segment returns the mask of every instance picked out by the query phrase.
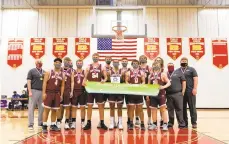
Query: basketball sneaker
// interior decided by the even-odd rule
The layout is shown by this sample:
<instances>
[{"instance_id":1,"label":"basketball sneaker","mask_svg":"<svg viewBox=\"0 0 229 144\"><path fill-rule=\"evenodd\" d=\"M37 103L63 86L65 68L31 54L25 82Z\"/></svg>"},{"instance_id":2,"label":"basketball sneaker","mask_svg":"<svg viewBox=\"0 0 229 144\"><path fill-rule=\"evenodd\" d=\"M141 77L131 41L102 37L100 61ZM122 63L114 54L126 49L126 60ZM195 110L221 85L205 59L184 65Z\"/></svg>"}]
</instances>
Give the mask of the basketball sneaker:
<instances>
[{"instance_id":1,"label":"basketball sneaker","mask_svg":"<svg viewBox=\"0 0 229 144\"><path fill-rule=\"evenodd\" d=\"M140 120L136 120L135 125L135 127L140 127L140 123L141 125Z\"/></svg>"},{"instance_id":2,"label":"basketball sneaker","mask_svg":"<svg viewBox=\"0 0 229 144\"><path fill-rule=\"evenodd\" d=\"M86 126L82 129L84 130L88 130L91 129L91 123L87 122Z\"/></svg>"},{"instance_id":3,"label":"basketball sneaker","mask_svg":"<svg viewBox=\"0 0 229 144\"><path fill-rule=\"evenodd\" d=\"M108 127L103 123L100 124L101 127L100 128L104 130L108 130Z\"/></svg>"},{"instance_id":4,"label":"basketball sneaker","mask_svg":"<svg viewBox=\"0 0 229 144\"><path fill-rule=\"evenodd\" d=\"M128 128L129 130L133 130L134 126L133 123L130 123Z\"/></svg>"},{"instance_id":5,"label":"basketball sneaker","mask_svg":"<svg viewBox=\"0 0 229 144\"><path fill-rule=\"evenodd\" d=\"M71 127L69 127L69 123L66 122L64 127L66 131L67 130Z\"/></svg>"},{"instance_id":6,"label":"basketball sneaker","mask_svg":"<svg viewBox=\"0 0 229 144\"><path fill-rule=\"evenodd\" d=\"M112 118L110 121L110 123L109 130L113 130L115 126L115 124Z\"/></svg>"},{"instance_id":7,"label":"basketball sneaker","mask_svg":"<svg viewBox=\"0 0 229 144\"><path fill-rule=\"evenodd\" d=\"M164 131L168 131L168 126L165 122L162 127L163 132Z\"/></svg>"},{"instance_id":8,"label":"basketball sneaker","mask_svg":"<svg viewBox=\"0 0 229 144\"><path fill-rule=\"evenodd\" d=\"M157 129L157 125L153 124L149 126L148 129L149 130L156 130Z\"/></svg>"},{"instance_id":9,"label":"basketball sneaker","mask_svg":"<svg viewBox=\"0 0 229 144\"><path fill-rule=\"evenodd\" d=\"M76 122L72 122L71 127L70 125L70 129L75 129L76 127Z\"/></svg>"},{"instance_id":10,"label":"basketball sneaker","mask_svg":"<svg viewBox=\"0 0 229 144\"><path fill-rule=\"evenodd\" d=\"M50 131L60 131L60 129L56 126L58 125L51 125L50 127Z\"/></svg>"},{"instance_id":11,"label":"basketball sneaker","mask_svg":"<svg viewBox=\"0 0 229 144\"><path fill-rule=\"evenodd\" d=\"M56 125L60 130L61 128L61 122L57 122Z\"/></svg>"},{"instance_id":12,"label":"basketball sneaker","mask_svg":"<svg viewBox=\"0 0 229 144\"><path fill-rule=\"evenodd\" d=\"M42 133L47 133L48 132L47 127L47 125L43 125L42 128Z\"/></svg>"},{"instance_id":13,"label":"basketball sneaker","mask_svg":"<svg viewBox=\"0 0 229 144\"><path fill-rule=\"evenodd\" d=\"M145 130L145 126L143 122L140 127L141 127L141 130Z\"/></svg>"},{"instance_id":14,"label":"basketball sneaker","mask_svg":"<svg viewBox=\"0 0 229 144\"><path fill-rule=\"evenodd\" d=\"M123 127L122 122L119 121L117 127L119 130L123 130Z\"/></svg>"}]
</instances>

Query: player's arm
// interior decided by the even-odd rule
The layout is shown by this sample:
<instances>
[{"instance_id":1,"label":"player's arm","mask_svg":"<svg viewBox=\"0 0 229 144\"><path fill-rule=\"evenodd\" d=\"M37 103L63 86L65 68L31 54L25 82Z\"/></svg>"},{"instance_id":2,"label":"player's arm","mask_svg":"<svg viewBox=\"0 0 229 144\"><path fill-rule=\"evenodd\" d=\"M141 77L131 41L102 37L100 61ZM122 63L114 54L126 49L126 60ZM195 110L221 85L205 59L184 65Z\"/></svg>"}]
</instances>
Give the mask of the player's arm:
<instances>
[{"instance_id":1,"label":"player's arm","mask_svg":"<svg viewBox=\"0 0 229 144\"><path fill-rule=\"evenodd\" d=\"M148 78L148 84L151 84L151 79L150 81L151 75L149 75Z\"/></svg>"},{"instance_id":2,"label":"player's arm","mask_svg":"<svg viewBox=\"0 0 229 144\"><path fill-rule=\"evenodd\" d=\"M86 85L87 78L89 73L90 65L85 69L84 78L82 84L83 86L87 86Z\"/></svg>"},{"instance_id":3,"label":"player's arm","mask_svg":"<svg viewBox=\"0 0 229 144\"><path fill-rule=\"evenodd\" d=\"M27 78L27 86L29 94L29 96L32 96L31 85L32 74L31 69L28 73Z\"/></svg>"},{"instance_id":4,"label":"player's arm","mask_svg":"<svg viewBox=\"0 0 229 144\"><path fill-rule=\"evenodd\" d=\"M74 70L71 74L71 98L73 93L74 87Z\"/></svg>"},{"instance_id":5,"label":"player's arm","mask_svg":"<svg viewBox=\"0 0 229 144\"><path fill-rule=\"evenodd\" d=\"M46 98L46 94L47 82L49 78L50 74L50 72L45 72L44 77L42 89L42 96L44 101Z\"/></svg>"},{"instance_id":6,"label":"player's arm","mask_svg":"<svg viewBox=\"0 0 229 144\"><path fill-rule=\"evenodd\" d=\"M63 73L63 77L61 85L61 93L60 98L61 96L61 102L63 99L64 90L65 84L65 75Z\"/></svg>"},{"instance_id":7,"label":"player's arm","mask_svg":"<svg viewBox=\"0 0 229 144\"><path fill-rule=\"evenodd\" d=\"M126 84L129 84L130 72L128 72L130 71L126 72L125 76L125 80Z\"/></svg>"},{"instance_id":8,"label":"player's arm","mask_svg":"<svg viewBox=\"0 0 229 144\"><path fill-rule=\"evenodd\" d=\"M161 85L161 89L165 89L169 87L171 84L171 83L166 74L166 73L163 72L162 75L162 81L166 83L166 85L162 86Z\"/></svg>"},{"instance_id":9,"label":"player's arm","mask_svg":"<svg viewBox=\"0 0 229 144\"><path fill-rule=\"evenodd\" d=\"M102 70L104 78L105 79L101 81L103 82L106 82L107 80L107 74L106 70Z\"/></svg>"},{"instance_id":10,"label":"player's arm","mask_svg":"<svg viewBox=\"0 0 229 144\"><path fill-rule=\"evenodd\" d=\"M141 72L141 74L142 84L145 84L145 73Z\"/></svg>"}]
</instances>

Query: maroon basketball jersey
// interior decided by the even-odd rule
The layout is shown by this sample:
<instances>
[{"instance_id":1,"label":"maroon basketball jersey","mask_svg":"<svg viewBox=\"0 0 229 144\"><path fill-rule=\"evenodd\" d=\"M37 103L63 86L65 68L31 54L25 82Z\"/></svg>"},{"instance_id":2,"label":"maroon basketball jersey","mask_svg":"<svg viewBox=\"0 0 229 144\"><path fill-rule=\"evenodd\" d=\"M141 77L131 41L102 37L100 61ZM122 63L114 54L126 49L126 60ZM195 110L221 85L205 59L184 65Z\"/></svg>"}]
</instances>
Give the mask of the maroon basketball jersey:
<instances>
[{"instance_id":1,"label":"maroon basketball jersey","mask_svg":"<svg viewBox=\"0 0 229 144\"><path fill-rule=\"evenodd\" d=\"M120 69L116 72L112 67L111 73L111 77L120 77L120 83L122 81L121 78L122 78L121 75L121 69Z\"/></svg>"},{"instance_id":2,"label":"maroon basketball jersey","mask_svg":"<svg viewBox=\"0 0 229 144\"><path fill-rule=\"evenodd\" d=\"M100 63L98 67L93 67L93 66L91 63L90 65L88 76L88 80L91 81L93 81L100 82L102 78L102 72L101 65Z\"/></svg>"},{"instance_id":3,"label":"maroon basketball jersey","mask_svg":"<svg viewBox=\"0 0 229 144\"><path fill-rule=\"evenodd\" d=\"M141 84L142 83L141 72L139 69L137 71L131 70L130 71L130 78L129 83L134 84Z\"/></svg>"},{"instance_id":4,"label":"maroon basketball jersey","mask_svg":"<svg viewBox=\"0 0 229 144\"><path fill-rule=\"evenodd\" d=\"M82 72L77 72L77 70L75 70L74 73L74 90L82 90L83 88L82 84L84 77L84 70L80 71Z\"/></svg>"},{"instance_id":5,"label":"maroon basketball jersey","mask_svg":"<svg viewBox=\"0 0 229 144\"><path fill-rule=\"evenodd\" d=\"M72 69L70 68L66 69L63 69L63 71L65 75L65 89L71 89L71 79Z\"/></svg>"},{"instance_id":6,"label":"maroon basketball jersey","mask_svg":"<svg viewBox=\"0 0 229 144\"><path fill-rule=\"evenodd\" d=\"M128 68L121 68L121 74L123 74L121 79L121 83L125 83L125 78L127 77L125 77L127 72L131 70Z\"/></svg>"},{"instance_id":7,"label":"maroon basketball jersey","mask_svg":"<svg viewBox=\"0 0 229 144\"><path fill-rule=\"evenodd\" d=\"M62 71L58 72L58 73L53 70L51 70L49 80L48 78L46 90L48 92L60 92L61 88L61 86L63 78L63 73Z\"/></svg>"},{"instance_id":8,"label":"maroon basketball jersey","mask_svg":"<svg viewBox=\"0 0 229 144\"><path fill-rule=\"evenodd\" d=\"M166 83L163 82L161 77L162 73L163 72L161 72L157 74L153 73L150 75L150 84L154 84L155 83L160 85L161 86L162 86ZM162 95L160 94L165 94L165 90L164 89L159 91L161 92L158 94Z\"/></svg>"},{"instance_id":9,"label":"maroon basketball jersey","mask_svg":"<svg viewBox=\"0 0 229 144\"><path fill-rule=\"evenodd\" d=\"M143 68L140 66L139 70L143 72L145 76L145 81L147 84L148 81L148 77L150 73L148 64L145 68Z\"/></svg>"}]
</instances>

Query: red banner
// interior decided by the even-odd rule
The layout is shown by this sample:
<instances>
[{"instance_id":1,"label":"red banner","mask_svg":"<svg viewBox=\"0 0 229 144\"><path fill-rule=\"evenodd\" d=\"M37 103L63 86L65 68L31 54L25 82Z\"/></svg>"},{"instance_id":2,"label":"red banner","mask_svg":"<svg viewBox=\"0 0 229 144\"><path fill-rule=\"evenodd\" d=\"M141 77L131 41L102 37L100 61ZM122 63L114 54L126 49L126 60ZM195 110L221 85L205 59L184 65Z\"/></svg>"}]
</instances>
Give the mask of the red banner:
<instances>
[{"instance_id":1,"label":"red banner","mask_svg":"<svg viewBox=\"0 0 229 144\"><path fill-rule=\"evenodd\" d=\"M19 39L15 38L16 39L9 39L8 42L8 51L7 60L7 64L12 67L15 68L19 67L22 63L23 51L24 45L24 41L23 39Z\"/></svg>"},{"instance_id":2,"label":"red banner","mask_svg":"<svg viewBox=\"0 0 229 144\"><path fill-rule=\"evenodd\" d=\"M204 57L205 51L205 43L204 38L189 38L190 51L190 55L192 56L197 60L199 60L203 55Z\"/></svg>"},{"instance_id":3,"label":"red banner","mask_svg":"<svg viewBox=\"0 0 229 144\"><path fill-rule=\"evenodd\" d=\"M144 53L148 58L152 60L156 58L159 54L160 50L159 49L159 38L145 38L144 41Z\"/></svg>"},{"instance_id":4,"label":"red banner","mask_svg":"<svg viewBox=\"0 0 229 144\"><path fill-rule=\"evenodd\" d=\"M44 57L45 51L45 38L31 38L30 43L30 55L34 57L36 59L40 59L43 55Z\"/></svg>"},{"instance_id":5,"label":"red banner","mask_svg":"<svg viewBox=\"0 0 229 144\"><path fill-rule=\"evenodd\" d=\"M167 55L174 60L175 60L182 55L182 38L167 38Z\"/></svg>"},{"instance_id":6,"label":"red banner","mask_svg":"<svg viewBox=\"0 0 229 144\"><path fill-rule=\"evenodd\" d=\"M53 38L53 54L55 57L62 58L66 56L67 54L68 40L68 38Z\"/></svg>"},{"instance_id":7,"label":"red banner","mask_svg":"<svg viewBox=\"0 0 229 144\"><path fill-rule=\"evenodd\" d=\"M212 40L212 44L213 60L213 64L217 67L221 69L222 68L223 68L228 65L228 52L227 43L227 39L214 39Z\"/></svg>"},{"instance_id":8,"label":"red banner","mask_svg":"<svg viewBox=\"0 0 229 144\"><path fill-rule=\"evenodd\" d=\"M90 52L90 38L75 38L75 55L79 57L79 58L83 60L84 59L88 56L89 56Z\"/></svg>"}]
</instances>

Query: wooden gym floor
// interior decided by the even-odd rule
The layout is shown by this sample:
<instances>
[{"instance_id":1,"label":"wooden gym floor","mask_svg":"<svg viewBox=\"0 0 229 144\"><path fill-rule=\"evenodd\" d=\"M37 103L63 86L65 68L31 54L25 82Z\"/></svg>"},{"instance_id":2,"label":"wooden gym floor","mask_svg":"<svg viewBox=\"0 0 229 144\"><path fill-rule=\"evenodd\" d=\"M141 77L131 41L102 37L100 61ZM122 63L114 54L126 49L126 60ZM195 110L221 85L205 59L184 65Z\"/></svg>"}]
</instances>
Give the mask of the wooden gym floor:
<instances>
[{"instance_id":1,"label":"wooden gym floor","mask_svg":"<svg viewBox=\"0 0 229 144\"><path fill-rule=\"evenodd\" d=\"M96 127L99 121L98 114L98 110L94 110L93 115L92 125L93 127L91 131L84 131L80 129L80 118L77 119L77 130L70 130L66 131L63 129L59 132L52 132L45 134L40 133L41 130L37 128L37 110L35 113L35 124L34 131L29 131L27 128L28 119L28 115L27 111L10 111L2 110L0 116L1 116L0 133L0 143L3 144L19 143L20 144L52 144L63 143L70 144L74 143L79 144L141 144L175 144L173 143L182 144L188 143L195 144L216 144L229 143L229 110L198 110L198 129L192 131L192 128L178 130L177 125L172 129L171 127L168 132L163 132L159 130L155 131L141 131L137 129L133 131L128 131L126 127L126 110L124 110L123 115L124 131L114 130L107 131L99 130ZM105 122L109 127L109 110L105 110ZM147 120L145 117L145 124Z\"/></svg>"}]
</instances>

